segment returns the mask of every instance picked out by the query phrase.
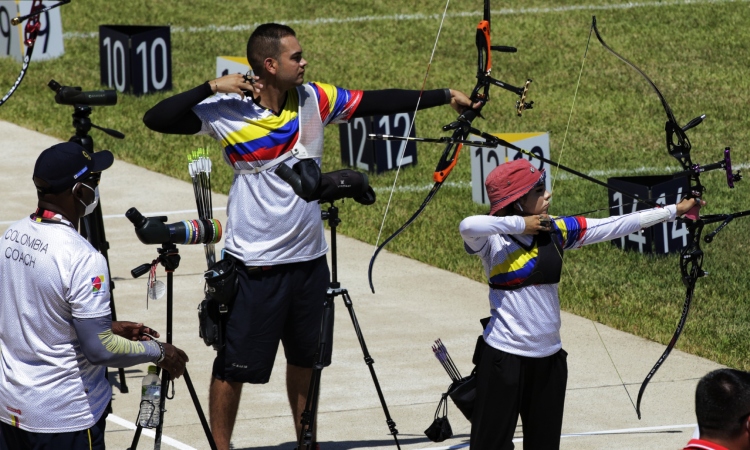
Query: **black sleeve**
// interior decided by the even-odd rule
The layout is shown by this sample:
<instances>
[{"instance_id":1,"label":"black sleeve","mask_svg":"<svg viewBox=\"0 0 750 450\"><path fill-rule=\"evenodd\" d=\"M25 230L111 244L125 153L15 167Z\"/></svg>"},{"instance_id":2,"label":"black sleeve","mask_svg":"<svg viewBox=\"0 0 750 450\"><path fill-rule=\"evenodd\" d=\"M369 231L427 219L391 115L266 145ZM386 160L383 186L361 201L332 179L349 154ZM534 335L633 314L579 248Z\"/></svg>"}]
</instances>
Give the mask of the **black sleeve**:
<instances>
[{"instance_id":1,"label":"black sleeve","mask_svg":"<svg viewBox=\"0 0 750 450\"><path fill-rule=\"evenodd\" d=\"M150 129L161 133L190 135L198 133L201 129L202 123L198 116L192 111L192 107L196 105L213 94L212 90L208 82L207 82L192 89L163 100L147 111L143 118L144 124Z\"/></svg>"},{"instance_id":2,"label":"black sleeve","mask_svg":"<svg viewBox=\"0 0 750 450\"><path fill-rule=\"evenodd\" d=\"M449 89L440 89L424 91L419 101L420 91L414 90L388 89L384 90L364 91L360 102L352 117L368 117L374 115L387 115L405 112L414 112L418 101L420 110L450 103L451 96Z\"/></svg>"}]
</instances>

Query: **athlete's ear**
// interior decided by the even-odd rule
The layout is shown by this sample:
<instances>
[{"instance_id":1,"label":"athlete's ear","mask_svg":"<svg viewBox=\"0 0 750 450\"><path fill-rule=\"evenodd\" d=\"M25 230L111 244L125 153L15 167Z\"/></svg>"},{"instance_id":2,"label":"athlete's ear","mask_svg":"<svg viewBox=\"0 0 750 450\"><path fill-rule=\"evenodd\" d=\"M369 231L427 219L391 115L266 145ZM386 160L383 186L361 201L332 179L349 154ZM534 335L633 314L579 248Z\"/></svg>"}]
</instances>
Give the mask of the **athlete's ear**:
<instances>
[{"instance_id":1,"label":"athlete's ear","mask_svg":"<svg viewBox=\"0 0 750 450\"><path fill-rule=\"evenodd\" d=\"M278 63L274 58L267 58L263 61L264 71L269 74L274 75L276 74L276 70Z\"/></svg>"}]
</instances>

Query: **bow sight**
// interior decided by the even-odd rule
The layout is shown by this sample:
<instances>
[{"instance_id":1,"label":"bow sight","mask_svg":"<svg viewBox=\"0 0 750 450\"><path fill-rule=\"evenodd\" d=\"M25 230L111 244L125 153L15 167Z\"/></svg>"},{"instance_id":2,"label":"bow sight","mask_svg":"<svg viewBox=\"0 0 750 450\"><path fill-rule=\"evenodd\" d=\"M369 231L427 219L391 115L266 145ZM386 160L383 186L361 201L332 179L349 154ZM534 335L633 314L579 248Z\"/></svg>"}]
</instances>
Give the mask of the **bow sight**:
<instances>
[{"instance_id":1,"label":"bow sight","mask_svg":"<svg viewBox=\"0 0 750 450\"><path fill-rule=\"evenodd\" d=\"M485 11L485 19L480 22L477 27L476 38L476 43L478 51L478 60L477 83L471 96L472 100L476 99L485 102L489 100L489 92L486 88L491 84L517 94L520 98L516 103L516 111L518 116L521 117L524 110L533 108L533 101L527 102L526 100L532 79L527 79L523 87L516 87L491 77L492 65L491 51L495 51L507 53L514 53L518 51L515 47L505 46L494 46L490 45L490 27L489 12ZM484 92L479 92L484 88Z\"/></svg>"}]
</instances>

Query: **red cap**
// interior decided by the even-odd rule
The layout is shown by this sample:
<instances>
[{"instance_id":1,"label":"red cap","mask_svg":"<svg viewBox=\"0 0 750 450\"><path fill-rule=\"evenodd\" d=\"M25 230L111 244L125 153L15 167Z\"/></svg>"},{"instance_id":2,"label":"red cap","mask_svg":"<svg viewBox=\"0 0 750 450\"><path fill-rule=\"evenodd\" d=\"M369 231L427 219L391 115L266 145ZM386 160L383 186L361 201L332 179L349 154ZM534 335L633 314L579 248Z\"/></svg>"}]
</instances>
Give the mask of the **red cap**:
<instances>
[{"instance_id":1,"label":"red cap","mask_svg":"<svg viewBox=\"0 0 750 450\"><path fill-rule=\"evenodd\" d=\"M490 215L493 215L510 204L523 196L531 190L540 180L544 174L544 170L538 170L527 159L519 159L504 163L498 166L490 172L485 181L486 190L490 201L491 206Z\"/></svg>"}]
</instances>

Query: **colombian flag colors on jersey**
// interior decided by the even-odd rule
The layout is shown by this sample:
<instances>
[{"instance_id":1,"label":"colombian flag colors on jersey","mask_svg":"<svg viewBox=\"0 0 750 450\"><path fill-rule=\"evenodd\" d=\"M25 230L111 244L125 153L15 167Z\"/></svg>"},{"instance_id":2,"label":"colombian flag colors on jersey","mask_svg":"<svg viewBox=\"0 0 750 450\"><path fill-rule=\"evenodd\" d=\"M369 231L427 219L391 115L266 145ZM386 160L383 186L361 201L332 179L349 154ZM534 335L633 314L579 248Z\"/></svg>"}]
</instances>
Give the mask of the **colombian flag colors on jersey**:
<instances>
[{"instance_id":1,"label":"colombian flag colors on jersey","mask_svg":"<svg viewBox=\"0 0 750 450\"><path fill-rule=\"evenodd\" d=\"M500 286L511 287L521 284L530 276L538 261L539 250L535 242L532 248L528 250L520 246L514 246L514 250L510 251L505 259L490 269L489 283ZM587 224L585 217L570 217L554 218L554 229L553 235L561 242L564 249L569 249L577 246L585 236Z\"/></svg>"},{"instance_id":2,"label":"colombian flag colors on jersey","mask_svg":"<svg viewBox=\"0 0 750 450\"><path fill-rule=\"evenodd\" d=\"M291 150L298 141L299 131L299 90L293 89L288 92L286 103L283 109L278 115L266 110L252 120L245 120L240 117L230 118L237 125L223 136L221 142L228 160L233 165L239 161L252 162L261 162L270 161ZM362 98L362 91L351 91L328 84L314 82L309 84L314 90L321 119L324 125L333 122L342 122L348 120Z\"/></svg>"}]
</instances>

